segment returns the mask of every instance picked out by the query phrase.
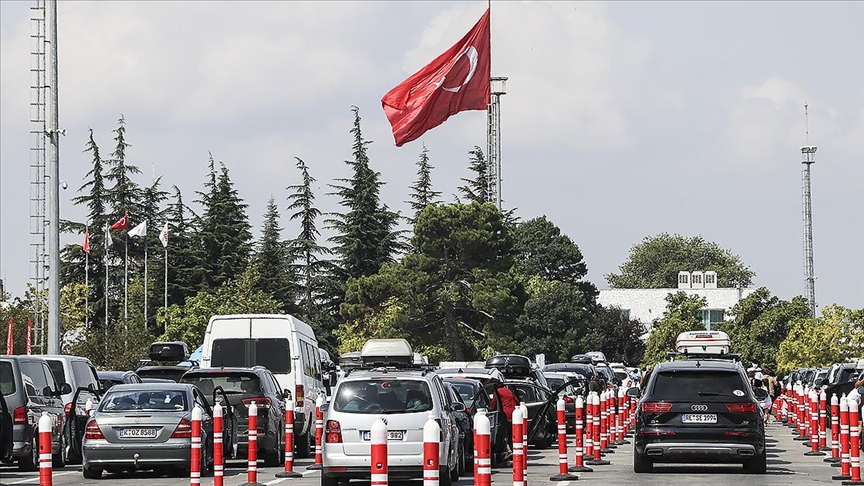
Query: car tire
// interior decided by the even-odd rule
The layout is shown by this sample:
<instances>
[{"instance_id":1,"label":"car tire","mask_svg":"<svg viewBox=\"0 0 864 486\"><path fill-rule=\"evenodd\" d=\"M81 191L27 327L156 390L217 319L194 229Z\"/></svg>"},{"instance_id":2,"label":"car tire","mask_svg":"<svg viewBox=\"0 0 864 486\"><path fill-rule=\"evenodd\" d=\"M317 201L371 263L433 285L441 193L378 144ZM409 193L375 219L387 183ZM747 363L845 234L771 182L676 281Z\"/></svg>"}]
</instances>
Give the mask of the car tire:
<instances>
[{"instance_id":1,"label":"car tire","mask_svg":"<svg viewBox=\"0 0 864 486\"><path fill-rule=\"evenodd\" d=\"M31 440L31 451L29 455L21 457L18 462L18 468L22 471L37 471L39 464L39 452L36 432L34 430L34 435Z\"/></svg>"},{"instance_id":2,"label":"car tire","mask_svg":"<svg viewBox=\"0 0 864 486\"><path fill-rule=\"evenodd\" d=\"M281 436L277 437L275 446L274 450L264 451L263 458L264 462L264 466L269 467L274 467L279 466L282 462L283 451L282 440ZM277 432L277 436L280 435L278 430Z\"/></svg>"},{"instance_id":3,"label":"car tire","mask_svg":"<svg viewBox=\"0 0 864 486\"><path fill-rule=\"evenodd\" d=\"M295 444L296 450L296 457L305 459L310 457L310 432L312 432L312 428L310 426L310 430L306 434L302 435L297 435Z\"/></svg>"},{"instance_id":4,"label":"car tire","mask_svg":"<svg viewBox=\"0 0 864 486\"><path fill-rule=\"evenodd\" d=\"M445 465L439 469L439 486L451 486L452 484L451 474L447 465Z\"/></svg>"},{"instance_id":5,"label":"car tire","mask_svg":"<svg viewBox=\"0 0 864 486\"><path fill-rule=\"evenodd\" d=\"M101 479L103 470L96 468L83 467L83 477L86 479Z\"/></svg>"},{"instance_id":6,"label":"car tire","mask_svg":"<svg viewBox=\"0 0 864 486\"><path fill-rule=\"evenodd\" d=\"M762 453L751 458L745 461L743 466L746 473L751 474L765 474L767 470L767 457L764 447Z\"/></svg>"},{"instance_id":7,"label":"car tire","mask_svg":"<svg viewBox=\"0 0 864 486\"><path fill-rule=\"evenodd\" d=\"M633 464L634 473L653 473L653 464L652 460L647 457L643 455L638 453L634 446L634 459Z\"/></svg>"},{"instance_id":8,"label":"car tire","mask_svg":"<svg viewBox=\"0 0 864 486\"><path fill-rule=\"evenodd\" d=\"M338 486L339 484L339 479L335 477L332 477L328 476L323 472L322 471L321 478L321 486Z\"/></svg>"}]
</instances>

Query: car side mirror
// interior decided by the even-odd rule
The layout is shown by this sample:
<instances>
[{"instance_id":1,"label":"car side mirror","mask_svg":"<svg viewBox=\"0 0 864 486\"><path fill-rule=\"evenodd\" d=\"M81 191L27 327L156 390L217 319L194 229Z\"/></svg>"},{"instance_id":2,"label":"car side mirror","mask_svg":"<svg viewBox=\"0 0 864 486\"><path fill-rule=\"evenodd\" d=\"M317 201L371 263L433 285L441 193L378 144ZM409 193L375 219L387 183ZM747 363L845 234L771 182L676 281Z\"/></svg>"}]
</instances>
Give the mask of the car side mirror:
<instances>
[{"instance_id":1,"label":"car side mirror","mask_svg":"<svg viewBox=\"0 0 864 486\"><path fill-rule=\"evenodd\" d=\"M71 384L67 383L62 383L62 384L60 388L60 394L67 394L72 392Z\"/></svg>"},{"instance_id":2,"label":"car side mirror","mask_svg":"<svg viewBox=\"0 0 864 486\"><path fill-rule=\"evenodd\" d=\"M325 402L326 403L322 403L320 407L321 412L323 413L329 410L329 403Z\"/></svg>"},{"instance_id":3,"label":"car side mirror","mask_svg":"<svg viewBox=\"0 0 864 486\"><path fill-rule=\"evenodd\" d=\"M458 412L464 412L466 409L464 403L458 402L454 402L451 406L451 411Z\"/></svg>"},{"instance_id":4,"label":"car side mirror","mask_svg":"<svg viewBox=\"0 0 864 486\"><path fill-rule=\"evenodd\" d=\"M632 387L626 390L626 396L630 397L634 397L638 398L640 395L640 388L638 387Z\"/></svg>"},{"instance_id":5,"label":"car side mirror","mask_svg":"<svg viewBox=\"0 0 864 486\"><path fill-rule=\"evenodd\" d=\"M761 401L768 397L768 393L765 389L761 388L756 388L754 391L754 395L757 399Z\"/></svg>"}]
</instances>

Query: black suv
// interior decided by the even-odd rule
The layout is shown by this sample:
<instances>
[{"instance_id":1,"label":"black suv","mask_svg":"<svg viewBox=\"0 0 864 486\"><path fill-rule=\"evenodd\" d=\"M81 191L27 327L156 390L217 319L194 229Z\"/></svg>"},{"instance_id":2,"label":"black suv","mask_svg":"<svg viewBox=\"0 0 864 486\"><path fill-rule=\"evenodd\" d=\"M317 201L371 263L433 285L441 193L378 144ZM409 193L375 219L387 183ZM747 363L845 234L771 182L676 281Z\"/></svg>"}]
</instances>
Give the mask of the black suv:
<instances>
[{"instance_id":1,"label":"black suv","mask_svg":"<svg viewBox=\"0 0 864 486\"><path fill-rule=\"evenodd\" d=\"M742 365L732 361L713 359L686 359L688 360L659 363L654 369L640 399L636 415L634 454L634 473L652 473L654 463L692 463L697 462L720 463L743 463L746 473L765 474L766 468L765 433L762 414L758 400L766 398L763 389L752 390ZM630 396L639 396L639 388L632 388L626 393Z\"/></svg>"}]
</instances>

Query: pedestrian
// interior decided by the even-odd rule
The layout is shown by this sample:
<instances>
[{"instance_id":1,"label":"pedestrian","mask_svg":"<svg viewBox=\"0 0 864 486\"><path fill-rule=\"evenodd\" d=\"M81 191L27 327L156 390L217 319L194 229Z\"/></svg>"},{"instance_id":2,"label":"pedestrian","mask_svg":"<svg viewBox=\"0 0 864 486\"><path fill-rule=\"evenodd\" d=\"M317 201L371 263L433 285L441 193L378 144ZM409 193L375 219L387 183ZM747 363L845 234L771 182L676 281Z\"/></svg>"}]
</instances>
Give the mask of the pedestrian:
<instances>
[{"instance_id":1,"label":"pedestrian","mask_svg":"<svg viewBox=\"0 0 864 486\"><path fill-rule=\"evenodd\" d=\"M762 379L761 372L756 373L757 378L754 378L753 383L753 390L760 389L760 388L766 391L766 398L760 401L759 405L763 412L763 421L767 424L771 416L772 399Z\"/></svg>"},{"instance_id":2,"label":"pedestrian","mask_svg":"<svg viewBox=\"0 0 864 486\"><path fill-rule=\"evenodd\" d=\"M765 368L763 371L763 381L772 399L772 400L778 396L778 392L780 388L780 385L776 377L773 372L770 368Z\"/></svg>"}]
</instances>

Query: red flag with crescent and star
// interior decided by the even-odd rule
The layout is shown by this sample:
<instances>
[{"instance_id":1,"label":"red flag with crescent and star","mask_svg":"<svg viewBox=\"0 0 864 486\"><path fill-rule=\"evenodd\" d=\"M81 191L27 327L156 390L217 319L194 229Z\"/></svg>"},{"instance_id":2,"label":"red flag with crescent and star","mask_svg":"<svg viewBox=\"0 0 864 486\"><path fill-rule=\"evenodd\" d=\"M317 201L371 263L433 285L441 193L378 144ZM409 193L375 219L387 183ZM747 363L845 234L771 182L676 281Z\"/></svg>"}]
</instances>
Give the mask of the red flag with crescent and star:
<instances>
[{"instance_id":1,"label":"red flag with crescent and star","mask_svg":"<svg viewBox=\"0 0 864 486\"><path fill-rule=\"evenodd\" d=\"M88 227L85 231L83 246L83 250L85 253L89 255L91 251L89 233L89 229Z\"/></svg>"},{"instance_id":2,"label":"red flag with crescent and star","mask_svg":"<svg viewBox=\"0 0 864 486\"><path fill-rule=\"evenodd\" d=\"M128 230L129 226L128 213L127 211L122 218L110 226L110 230L115 230L119 229Z\"/></svg>"},{"instance_id":3,"label":"red flag with crescent and star","mask_svg":"<svg viewBox=\"0 0 864 486\"><path fill-rule=\"evenodd\" d=\"M401 146L420 137L427 131L441 124L451 116L462 111L487 109L490 99L491 50L490 43L490 10L489 8L473 28L458 42L430 63L386 93L382 99L383 108L392 128L396 146Z\"/></svg>"}]
</instances>

